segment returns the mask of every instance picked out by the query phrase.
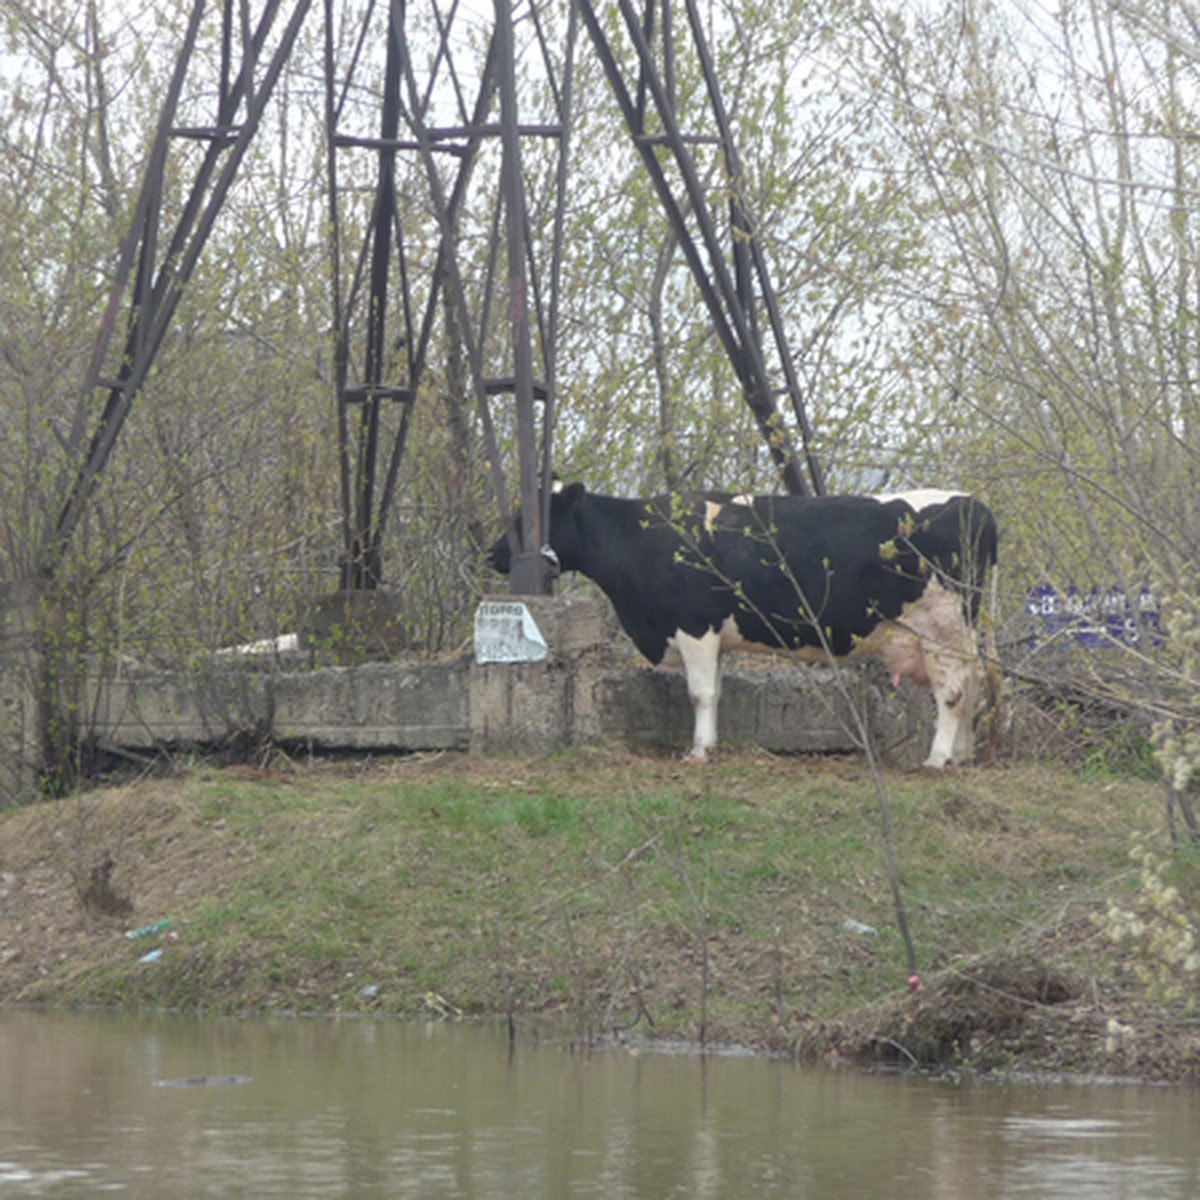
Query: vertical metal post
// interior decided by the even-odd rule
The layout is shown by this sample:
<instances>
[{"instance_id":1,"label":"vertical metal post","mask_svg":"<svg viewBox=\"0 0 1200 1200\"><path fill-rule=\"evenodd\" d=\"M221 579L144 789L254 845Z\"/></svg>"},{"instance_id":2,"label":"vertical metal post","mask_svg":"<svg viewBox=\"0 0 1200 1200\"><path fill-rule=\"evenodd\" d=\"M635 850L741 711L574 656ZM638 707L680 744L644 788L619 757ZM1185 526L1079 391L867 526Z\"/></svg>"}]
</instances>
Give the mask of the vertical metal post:
<instances>
[{"instance_id":1,"label":"vertical metal post","mask_svg":"<svg viewBox=\"0 0 1200 1200\"><path fill-rule=\"evenodd\" d=\"M514 594L547 594L551 588L550 566L539 552L545 540L539 498L540 474L538 460L531 335L528 310L526 210L521 164L512 10L510 0L495 0L502 157L501 172L501 191L505 212L505 232L508 278L508 317L514 368L514 386L520 479L522 551L513 560L509 583Z\"/></svg>"},{"instance_id":2,"label":"vertical metal post","mask_svg":"<svg viewBox=\"0 0 1200 1200\"><path fill-rule=\"evenodd\" d=\"M392 232L396 217L395 156L399 123L401 28L404 16L404 5L396 0L388 8L384 90L381 114L377 180L373 213L365 357L358 448L349 545L341 569L342 590L376 589L382 580L382 563L375 528L374 503L375 477L379 450L381 409L387 345L387 303L392 254Z\"/></svg>"}]
</instances>

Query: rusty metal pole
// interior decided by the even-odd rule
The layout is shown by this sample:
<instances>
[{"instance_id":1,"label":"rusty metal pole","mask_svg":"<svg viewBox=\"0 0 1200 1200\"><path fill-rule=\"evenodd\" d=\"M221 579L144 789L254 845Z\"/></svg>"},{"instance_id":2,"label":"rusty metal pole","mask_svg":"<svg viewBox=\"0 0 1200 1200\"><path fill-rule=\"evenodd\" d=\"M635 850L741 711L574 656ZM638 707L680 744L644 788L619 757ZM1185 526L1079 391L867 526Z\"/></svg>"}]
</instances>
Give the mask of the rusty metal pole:
<instances>
[{"instance_id":1,"label":"rusty metal pole","mask_svg":"<svg viewBox=\"0 0 1200 1200\"><path fill-rule=\"evenodd\" d=\"M508 319L512 346L521 503L521 550L513 560L509 581L512 593L520 595L542 595L551 592L551 567L540 551L546 540L539 500L540 477L534 392L532 343L529 322L526 211L520 152L512 7L509 0L495 0L502 157L500 188L505 211L505 234L508 277Z\"/></svg>"},{"instance_id":2,"label":"rusty metal pole","mask_svg":"<svg viewBox=\"0 0 1200 1200\"><path fill-rule=\"evenodd\" d=\"M364 386L359 390L360 402L358 449L352 504L350 538L341 567L341 589L366 590L378 588L383 574L376 527L377 520L374 499L387 352L389 274L392 267L392 238L396 215L395 160L400 108L401 51L400 28L404 18L403 5L393 4L389 9L375 199L372 222ZM343 463L349 457L343 449Z\"/></svg>"}]
</instances>

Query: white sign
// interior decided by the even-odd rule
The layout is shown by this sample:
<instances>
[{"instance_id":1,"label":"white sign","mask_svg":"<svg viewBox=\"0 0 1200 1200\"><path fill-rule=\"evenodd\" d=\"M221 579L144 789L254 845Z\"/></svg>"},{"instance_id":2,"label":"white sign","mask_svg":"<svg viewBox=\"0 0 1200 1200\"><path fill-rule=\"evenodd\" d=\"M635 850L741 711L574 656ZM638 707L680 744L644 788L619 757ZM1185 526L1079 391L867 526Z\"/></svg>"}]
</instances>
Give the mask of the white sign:
<instances>
[{"instance_id":1,"label":"white sign","mask_svg":"<svg viewBox=\"0 0 1200 1200\"><path fill-rule=\"evenodd\" d=\"M485 601L478 606L475 619L475 657L477 663L503 663L536 662L545 660L548 652L547 644L531 613L523 603Z\"/></svg>"}]
</instances>

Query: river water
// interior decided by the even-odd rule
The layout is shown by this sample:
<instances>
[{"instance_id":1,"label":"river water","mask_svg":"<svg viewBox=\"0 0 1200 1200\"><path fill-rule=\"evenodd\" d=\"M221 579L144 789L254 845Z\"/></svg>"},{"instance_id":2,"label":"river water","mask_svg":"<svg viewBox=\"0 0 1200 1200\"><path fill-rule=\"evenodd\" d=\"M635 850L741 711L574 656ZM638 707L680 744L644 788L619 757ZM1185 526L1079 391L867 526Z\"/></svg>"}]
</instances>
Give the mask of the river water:
<instances>
[{"instance_id":1,"label":"river water","mask_svg":"<svg viewBox=\"0 0 1200 1200\"><path fill-rule=\"evenodd\" d=\"M965 1200L1018 1197L1191 1200L1200 1195L1200 1090L1129 1085L977 1084L816 1069L746 1056L610 1051L583 1055L523 1036L511 1052L504 1032L490 1026L350 1020L79 1016L0 1011L0 1197L202 1197L410 1197L521 1200L804 1197L816 1200L911 1196Z\"/></svg>"}]
</instances>

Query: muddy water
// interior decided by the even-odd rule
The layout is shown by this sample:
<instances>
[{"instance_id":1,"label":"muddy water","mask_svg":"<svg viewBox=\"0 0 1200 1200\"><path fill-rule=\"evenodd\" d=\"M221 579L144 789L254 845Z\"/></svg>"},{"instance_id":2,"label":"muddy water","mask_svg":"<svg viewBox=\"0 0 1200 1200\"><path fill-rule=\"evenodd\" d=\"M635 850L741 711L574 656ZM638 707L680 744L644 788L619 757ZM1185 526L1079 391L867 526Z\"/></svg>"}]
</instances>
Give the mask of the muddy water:
<instances>
[{"instance_id":1,"label":"muddy water","mask_svg":"<svg viewBox=\"0 0 1200 1200\"><path fill-rule=\"evenodd\" d=\"M0 1197L289 1197L427 1197L442 1200L563 1200L570 1197L890 1198L905 1195L965 1200L1002 1196L1186 1200L1200 1195L1200 1093L1189 1089L1128 1086L983 1086L810 1070L760 1059L610 1052L582 1056L524 1039L512 1055L502 1033L491 1028L387 1021L126 1019L0 1012Z\"/></svg>"}]
</instances>

